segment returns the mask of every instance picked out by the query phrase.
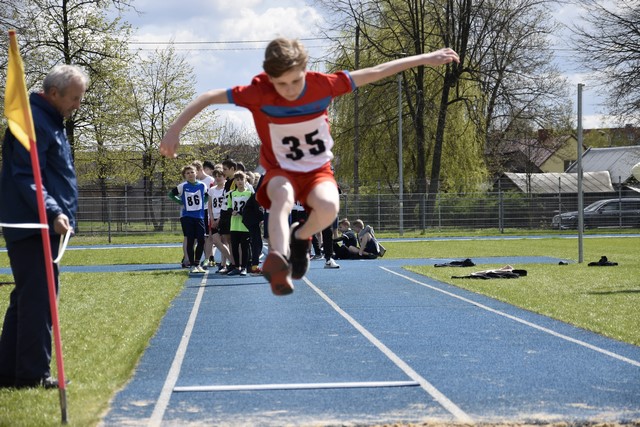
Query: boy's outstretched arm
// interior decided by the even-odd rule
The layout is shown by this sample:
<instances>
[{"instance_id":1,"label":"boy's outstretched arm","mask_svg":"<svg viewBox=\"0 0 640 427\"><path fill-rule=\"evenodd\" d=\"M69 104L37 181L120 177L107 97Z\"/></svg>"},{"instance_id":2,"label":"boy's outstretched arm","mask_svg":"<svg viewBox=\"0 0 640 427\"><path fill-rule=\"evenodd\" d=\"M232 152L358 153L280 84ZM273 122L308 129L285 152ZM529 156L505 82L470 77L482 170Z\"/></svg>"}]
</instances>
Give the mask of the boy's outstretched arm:
<instances>
[{"instance_id":1,"label":"boy's outstretched arm","mask_svg":"<svg viewBox=\"0 0 640 427\"><path fill-rule=\"evenodd\" d=\"M457 53L453 50L449 48L444 48L433 52L400 58L371 67L353 71L350 74L356 86L359 87L380 80L398 73L405 70L422 65L437 66L455 62L459 63L459 58Z\"/></svg>"},{"instance_id":2,"label":"boy's outstretched arm","mask_svg":"<svg viewBox=\"0 0 640 427\"><path fill-rule=\"evenodd\" d=\"M172 158L177 156L177 151L179 144L179 136L181 131L194 117L208 106L214 104L224 104L229 103L225 89L215 89L204 93L200 95L188 104L182 112L178 116L169 128L160 143L160 152L163 156Z\"/></svg>"}]
</instances>

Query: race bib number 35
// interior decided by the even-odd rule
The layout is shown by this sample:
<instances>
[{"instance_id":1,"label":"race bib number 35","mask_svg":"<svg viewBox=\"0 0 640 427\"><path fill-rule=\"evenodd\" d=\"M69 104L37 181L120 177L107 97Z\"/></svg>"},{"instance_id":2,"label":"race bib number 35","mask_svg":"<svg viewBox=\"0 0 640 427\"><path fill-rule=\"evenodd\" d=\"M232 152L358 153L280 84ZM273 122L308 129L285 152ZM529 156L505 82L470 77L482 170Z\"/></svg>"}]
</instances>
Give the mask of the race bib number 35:
<instances>
[{"instance_id":1,"label":"race bib number 35","mask_svg":"<svg viewBox=\"0 0 640 427\"><path fill-rule=\"evenodd\" d=\"M333 159L332 148L334 143L329 132L329 126L326 120L326 116L321 116L315 119L299 123L289 124L277 124L271 123L269 126L273 150L277 160L283 169L299 172L307 172L318 168Z\"/></svg>"}]
</instances>

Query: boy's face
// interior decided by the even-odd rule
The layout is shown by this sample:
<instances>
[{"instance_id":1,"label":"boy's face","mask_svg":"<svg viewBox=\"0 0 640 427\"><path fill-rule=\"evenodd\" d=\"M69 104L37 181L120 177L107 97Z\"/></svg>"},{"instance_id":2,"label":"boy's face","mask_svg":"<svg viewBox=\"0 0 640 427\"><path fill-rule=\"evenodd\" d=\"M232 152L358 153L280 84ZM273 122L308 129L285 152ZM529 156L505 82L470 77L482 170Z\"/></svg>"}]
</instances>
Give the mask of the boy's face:
<instances>
[{"instance_id":1,"label":"boy's face","mask_svg":"<svg viewBox=\"0 0 640 427\"><path fill-rule=\"evenodd\" d=\"M225 176L222 174L217 174L213 176L215 177L214 178L216 185L220 185L224 183L225 181Z\"/></svg>"},{"instance_id":2,"label":"boy's face","mask_svg":"<svg viewBox=\"0 0 640 427\"><path fill-rule=\"evenodd\" d=\"M193 169L187 169L184 173L184 177L188 182L193 183L196 181L196 171Z\"/></svg>"},{"instance_id":3,"label":"boy's face","mask_svg":"<svg viewBox=\"0 0 640 427\"><path fill-rule=\"evenodd\" d=\"M244 191L245 187L245 178L241 177L236 177L234 181L238 190L243 191Z\"/></svg>"},{"instance_id":4,"label":"boy's face","mask_svg":"<svg viewBox=\"0 0 640 427\"><path fill-rule=\"evenodd\" d=\"M299 98L305 86L305 69L294 68L286 72L279 77L269 77L270 82L274 85L276 92L287 101L293 101Z\"/></svg>"},{"instance_id":5,"label":"boy's face","mask_svg":"<svg viewBox=\"0 0 640 427\"><path fill-rule=\"evenodd\" d=\"M349 227L345 224L339 224L339 231L344 233L345 232L349 230Z\"/></svg>"},{"instance_id":6,"label":"boy's face","mask_svg":"<svg viewBox=\"0 0 640 427\"><path fill-rule=\"evenodd\" d=\"M233 178L234 174L235 174L236 170L235 168L230 168L224 165L223 166L223 174L224 174L226 178Z\"/></svg>"}]
</instances>

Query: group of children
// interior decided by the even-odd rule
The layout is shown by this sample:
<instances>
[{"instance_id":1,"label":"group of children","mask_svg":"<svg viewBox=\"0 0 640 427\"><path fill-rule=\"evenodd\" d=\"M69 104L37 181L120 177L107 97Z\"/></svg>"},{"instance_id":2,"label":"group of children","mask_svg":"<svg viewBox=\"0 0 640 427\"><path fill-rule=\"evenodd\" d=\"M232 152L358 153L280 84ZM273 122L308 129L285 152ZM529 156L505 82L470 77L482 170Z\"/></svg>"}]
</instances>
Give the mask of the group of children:
<instances>
[{"instance_id":1,"label":"group of children","mask_svg":"<svg viewBox=\"0 0 640 427\"><path fill-rule=\"evenodd\" d=\"M182 168L182 175L185 181L172 189L168 196L182 207L180 220L184 237L182 266L190 268L192 273L205 273L205 267L215 267L214 250L219 250L221 261L216 272L222 274L246 276L248 271L254 274L260 274L259 261L263 245L260 224L263 219L263 211L255 202L255 187L259 186L260 174L244 171L244 165L228 159L217 165L207 162L196 161ZM253 201L255 209L249 208Z\"/></svg>"}]
</instances>

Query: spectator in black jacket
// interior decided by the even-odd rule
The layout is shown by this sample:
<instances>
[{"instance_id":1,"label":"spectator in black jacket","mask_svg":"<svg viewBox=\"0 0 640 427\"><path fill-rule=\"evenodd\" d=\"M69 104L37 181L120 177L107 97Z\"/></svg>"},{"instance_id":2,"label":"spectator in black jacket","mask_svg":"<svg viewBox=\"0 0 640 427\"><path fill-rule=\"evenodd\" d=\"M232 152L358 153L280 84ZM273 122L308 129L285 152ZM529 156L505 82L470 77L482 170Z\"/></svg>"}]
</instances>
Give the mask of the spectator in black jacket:
<instances>
[{"instance_id":1,"label":"spectator in black jacket","mask_svg":"<svg viewBox=\"0 0 640 427\"><path fill-rule=\"evenodd\" d=\"M352 259L359 258L358 254L359 250L358 245L358 240L354 232L351 228L350 221L346 218L339 221L338 229L342 235L334 240L333 248L334 252L334 256L338 259Z\"/></svg>"}]
</instances>

